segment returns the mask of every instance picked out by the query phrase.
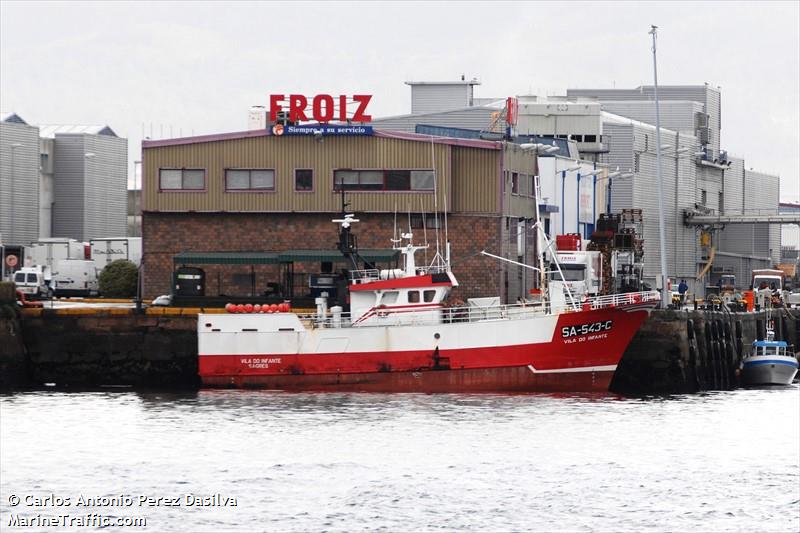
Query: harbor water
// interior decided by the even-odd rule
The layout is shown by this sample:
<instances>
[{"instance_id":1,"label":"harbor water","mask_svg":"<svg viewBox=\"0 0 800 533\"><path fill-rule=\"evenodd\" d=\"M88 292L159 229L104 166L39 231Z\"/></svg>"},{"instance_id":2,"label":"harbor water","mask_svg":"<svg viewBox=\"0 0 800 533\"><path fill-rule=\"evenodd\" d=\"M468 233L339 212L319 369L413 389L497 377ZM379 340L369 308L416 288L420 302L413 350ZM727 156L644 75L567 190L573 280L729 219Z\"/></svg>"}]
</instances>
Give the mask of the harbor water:
<instances>
[{"instance_id":1,"label":"harbor water","mask_svg":"<svg viewBox=\"0 0 800 533\"><path fill-rule=\"evenodd\" d=\"M79 392L38 391L0 395L0 530L201 532L300 531L730 531L797 532L800 528L800 387L791 387L650 398L625 398L613 395L519 395L301 394L255 391L203 391L185 394L123 391ZM60 516L73 520L72 527L31 527L29 522ZM128 527L134 517L146 521Z\"/></svg>"}]
</instances>

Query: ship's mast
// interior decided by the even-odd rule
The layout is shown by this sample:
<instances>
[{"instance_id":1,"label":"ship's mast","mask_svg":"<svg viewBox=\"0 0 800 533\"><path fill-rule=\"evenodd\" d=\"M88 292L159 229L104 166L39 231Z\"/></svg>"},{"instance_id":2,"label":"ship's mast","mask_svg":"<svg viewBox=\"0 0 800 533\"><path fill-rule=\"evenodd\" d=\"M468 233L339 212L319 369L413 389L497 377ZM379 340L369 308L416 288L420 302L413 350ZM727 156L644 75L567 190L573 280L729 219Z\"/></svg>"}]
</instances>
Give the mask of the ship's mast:
<instances>
[{"instance_id":1,"label":"ship's mast","mask_svg":"<svg viewBox=\"0 0 800 533\"><path fill-rule=\"evenodd\" d=\"M354 218L354 214L348 214L345 209L350 205L346 201L344 188L341 188L341 218L332 220L340 225L339 238L337 245L338 250L346 257L351 265L353 270L358 270L358 260L359 258L356 237L351 233L351 227L352 223L359 222L359 219Z\"/></svg>"}]
</instances>

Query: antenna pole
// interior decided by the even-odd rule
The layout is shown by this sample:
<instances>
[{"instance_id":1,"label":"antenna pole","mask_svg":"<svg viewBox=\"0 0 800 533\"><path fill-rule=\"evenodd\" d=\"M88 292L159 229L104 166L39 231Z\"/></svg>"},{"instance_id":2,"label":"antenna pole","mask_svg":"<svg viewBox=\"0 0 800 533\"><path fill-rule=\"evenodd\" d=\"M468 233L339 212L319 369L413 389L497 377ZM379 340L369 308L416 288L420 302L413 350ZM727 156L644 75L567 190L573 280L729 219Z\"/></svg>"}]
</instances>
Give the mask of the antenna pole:
<instances>
[{"instance_id":1,"label":"antenna pole","mask_svg":"<svg viewBox=\"0 0 800 533\"><path fill-rule=\"evenodd\" d=\"M534 177L535 181L535 201L536 205L535 212L535 225L537 229L537 256L538 260L540 277L539 282L539 288L541 292L543 300L546 299L547 287L546 275L544 267L544 251L541 246L547 238L542 234L544 233L540 222L540 211L539 213L541 194L539 174ZM544 238L540 239L539 231Z\"/></svg>"},{"instance_id":2,"label":"antenna pole","mask_svg":"<svg viewBox=\"0 0 800 533\"><path fill-rule=\"evenodd\" d=\"M434 182L434 211L436 222L436 260L441 259L440 250L439 227L438 220L439 222L438 211L438 178L436 170L435 160L434 143L432 135L431 138L431 152Z\"/></svg>"}]
</instances>

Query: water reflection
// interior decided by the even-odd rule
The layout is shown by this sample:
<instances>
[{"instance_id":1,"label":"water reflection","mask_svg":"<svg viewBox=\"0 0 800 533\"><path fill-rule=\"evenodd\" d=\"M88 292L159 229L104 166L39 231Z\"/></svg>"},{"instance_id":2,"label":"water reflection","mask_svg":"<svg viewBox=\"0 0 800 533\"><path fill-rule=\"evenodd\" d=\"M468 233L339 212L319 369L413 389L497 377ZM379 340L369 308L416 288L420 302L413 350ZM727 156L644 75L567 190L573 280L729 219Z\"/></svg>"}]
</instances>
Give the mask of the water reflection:
<instances>
[{"instance_id":1,"label":"water reflection","mask_svg":"<svg viewBox=\"0 0 800 533\"><path fill-rule=\"evenodd\" d=\"M238 497L238 508L161 508L148 511L153 531L250 531L254 529L301 531L476 529L499 530L754 530L798 531L800 490L800 388L794 387L655 397L626 398L611 394L452 394L294 393L267 391L205 390L194 392L133 391L27 392L0 396L0 494L23 491L172 494L221 493ZM12 510L0 497L0 521Z\"/></svg>"}]
</instances>

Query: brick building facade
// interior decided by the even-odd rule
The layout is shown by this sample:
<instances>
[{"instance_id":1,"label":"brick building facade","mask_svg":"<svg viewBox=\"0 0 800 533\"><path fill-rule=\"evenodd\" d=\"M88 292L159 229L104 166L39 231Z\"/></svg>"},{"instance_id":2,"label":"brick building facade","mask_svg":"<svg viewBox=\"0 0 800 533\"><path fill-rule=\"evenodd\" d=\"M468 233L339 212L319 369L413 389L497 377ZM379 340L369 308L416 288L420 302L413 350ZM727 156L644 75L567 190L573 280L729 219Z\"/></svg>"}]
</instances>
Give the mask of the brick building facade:
<instances>
[{"instance_id":1,"label":"brick building facade","mask_svg":"<svg viewBox=\"0 0 800 533\"><path fill-rule=\"evenodd\" d=\"M531 263L534 240L529 229L535 206L532 189L511 188L511 183L536 174L536 158L509 144L377 132L372 136L324 139L324 143L307 137L276 137L262 132L143 142L143 291L146 298L171 293L173 271L179 266L193 266L178 259L188 252L282 252L295 249L336 250L339 226L331 221L339 215L341 198L335 183L340 172L363 173L369 177L385 174L384 189L359 190L357 185L347 191L348 210L361 220L353 227L360 249L390 249L396 220L400 230L407 231L410 210L415 243L420 245L426 235L430 247L427 254L429 261L436 252L436 234L432 212L447 210L452 269L461 285L455 295L460 298L499 295L505 300L515 300L532 287L533 273L480 255L482 250ZM283 282L280 264L203 264L206 296L258 296L269 283ZM258 169L272 177L270 187L259 190L230 190L230 176L241 169ZM308 290L307 275L321 272L321 262L297 262L293 264L297 296ZM164 176L188 169L196 173L197 182L187 189L167 188ZM423 173L420 190L395 185L404 173ZM311 176L312 186L298 189L298 169L304 169L304 180ZM436 186L426 185L424 172L435 172ZM444 255L444 226L440 223L439 237ZM425 253L417 252L417 263L424 263ZM421 213L425 213L427 229L423 231ZM395 179L392 191L386 185L388 179ZM521 230L526 232L520 241L516 234Z\"/></svg>"}]
</instances>

